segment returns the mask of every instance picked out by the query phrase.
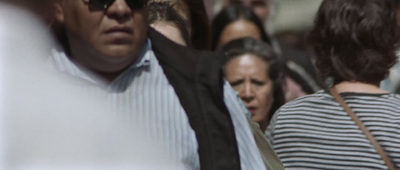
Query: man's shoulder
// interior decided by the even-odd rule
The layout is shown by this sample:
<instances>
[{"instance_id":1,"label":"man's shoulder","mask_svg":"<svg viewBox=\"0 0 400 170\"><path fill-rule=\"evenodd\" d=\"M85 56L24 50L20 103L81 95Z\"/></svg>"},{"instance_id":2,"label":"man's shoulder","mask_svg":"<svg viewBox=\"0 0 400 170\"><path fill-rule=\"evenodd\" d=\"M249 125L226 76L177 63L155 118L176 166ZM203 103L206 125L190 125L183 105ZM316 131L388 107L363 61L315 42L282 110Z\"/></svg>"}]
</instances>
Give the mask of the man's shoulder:
<instances>
[{"instance_id":1,"label":"man's shoulder","mask_svg":"<svg viewBox=\"0 0 400 170\"><path fill-rule=\"evenodd\" d=\"M191 60L195 61L196 64L198 60L209 60L213 59L215 60L222 59L221 54L216 52L210 51L201 51L193 48L180 45L174 42L155 30L151 28L149 30L148 36L152 43L152 48L156 53L171 54L175 54L172 56L167 56L170 57L175 57L176 59L185 60Z\"/></svg>"}]
</instances>

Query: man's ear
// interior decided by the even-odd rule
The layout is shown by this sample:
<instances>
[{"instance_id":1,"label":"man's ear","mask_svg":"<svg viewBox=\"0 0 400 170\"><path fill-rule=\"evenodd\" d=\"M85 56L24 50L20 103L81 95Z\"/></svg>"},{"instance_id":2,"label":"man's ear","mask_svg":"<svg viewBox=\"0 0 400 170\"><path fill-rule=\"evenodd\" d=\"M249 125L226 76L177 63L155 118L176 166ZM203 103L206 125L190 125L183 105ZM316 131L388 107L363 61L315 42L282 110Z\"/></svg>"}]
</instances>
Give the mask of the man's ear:
<instances>
[{"instance_id":1,"label":"man's ear","mask_svg":"<svg viewBox=\"0 0 400 170\"><path fill-rule=\"evenodd\" d=\"M58 0L55 4L54 2L55 16L56 20L60 23L64 23L64 13L62 5L63 5L64 1L65 0Z\"/></svg>"}]
</instances>

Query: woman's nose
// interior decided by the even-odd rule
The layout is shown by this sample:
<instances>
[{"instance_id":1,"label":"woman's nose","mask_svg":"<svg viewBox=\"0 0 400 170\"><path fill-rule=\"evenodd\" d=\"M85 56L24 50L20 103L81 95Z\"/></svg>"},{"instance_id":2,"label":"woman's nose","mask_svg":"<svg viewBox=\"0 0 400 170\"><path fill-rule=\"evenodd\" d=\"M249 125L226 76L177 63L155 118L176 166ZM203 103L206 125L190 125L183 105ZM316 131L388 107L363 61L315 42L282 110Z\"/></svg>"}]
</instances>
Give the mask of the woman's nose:
<instances>
[{"instance_id":1,"label":"woman's nose","mask_svg":"<svg viewBox=\"0 0 400 170\"><path fill-rule=\"evenodd\" d=\"M245 83L242 88L240 94L239 94L242 99L242 100L247 101L249 101L253 99L254 97L254 93L252 87L250 83Z\"/></svg>"}]
</instances>

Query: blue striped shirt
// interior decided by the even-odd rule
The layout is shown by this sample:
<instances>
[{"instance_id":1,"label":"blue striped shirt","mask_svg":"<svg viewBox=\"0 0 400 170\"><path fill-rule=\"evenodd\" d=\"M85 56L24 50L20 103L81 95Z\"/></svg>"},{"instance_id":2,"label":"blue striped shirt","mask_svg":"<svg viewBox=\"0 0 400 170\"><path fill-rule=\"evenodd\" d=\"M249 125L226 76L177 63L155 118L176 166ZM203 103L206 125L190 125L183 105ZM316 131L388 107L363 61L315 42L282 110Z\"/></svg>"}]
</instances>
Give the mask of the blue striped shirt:
<instances>
[{"instance_id":1,"label":"blue striped shirt","mask_svg":"<svg viewBox=\"0 0 400 170\"><path fill-rule=\"evenodd\" d=\"M111 106L115 108L118 113L122 113L122 115L133 123L143 125L143 127L138 127L156 141L160 141L165 148L164 152L188 169L200 169L198 151L198 145L195 134L189 123L188 118L172 86L167 79L152 50L150 40L149 40L143 53L136 63L126 70L109 85L105 88L109 91L107 98ZM237 94L230 86L229 83L224 83L224 100L230 113L233 122L240 155L241 169L252 169L259 170L266 169L261 158L260 153L257 148L253 135L244 113L248 113ZM53 50L53 58L56 68L71 75L99 85L99 87L106 87L103 82L94 77L83 68L69 60L64 52ZM91 89L88 91L95 91L100 89Z\"/></svg>"}]
</instances>

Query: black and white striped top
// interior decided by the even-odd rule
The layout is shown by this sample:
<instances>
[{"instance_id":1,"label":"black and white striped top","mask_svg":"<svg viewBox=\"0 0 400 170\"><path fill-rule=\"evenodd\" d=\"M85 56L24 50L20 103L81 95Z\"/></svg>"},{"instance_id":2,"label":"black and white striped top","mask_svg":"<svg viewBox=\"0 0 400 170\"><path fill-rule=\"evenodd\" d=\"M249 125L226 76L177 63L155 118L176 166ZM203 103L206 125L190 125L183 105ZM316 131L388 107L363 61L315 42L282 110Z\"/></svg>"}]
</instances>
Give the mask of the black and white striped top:
<instances>
[{"instance_id":1,"label":"black and white striped top","mask_svg":"<svg viewBox=\"0 0 400 170\"><path fill-rule=\"evenodd\" d=\"M272 121L267 133L276 152L286 168L305 169L387 169L379 155L362 132L333 97L325 91L319 91L317 93L299 98L285 105L278 110ZM375 94L353 93L341 93L342 97L371 132L395 164L396 168L400 169L400 95L396 94Z\"/></svg>"}]
</instances>

